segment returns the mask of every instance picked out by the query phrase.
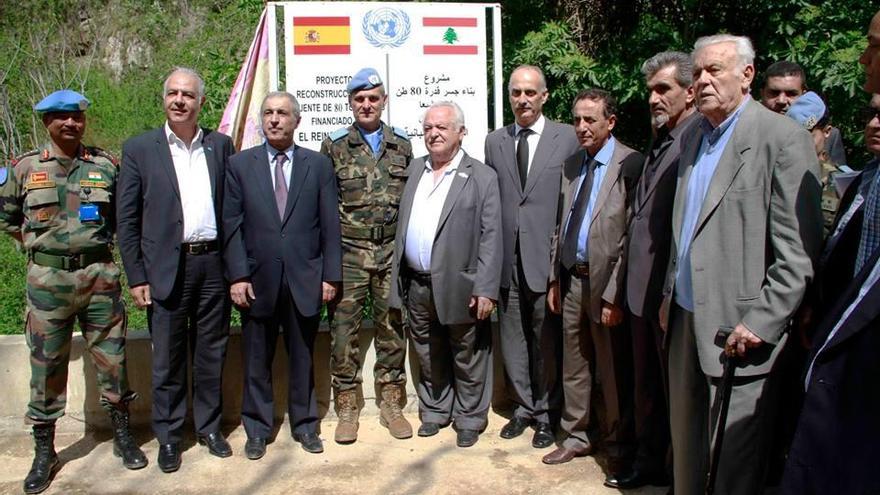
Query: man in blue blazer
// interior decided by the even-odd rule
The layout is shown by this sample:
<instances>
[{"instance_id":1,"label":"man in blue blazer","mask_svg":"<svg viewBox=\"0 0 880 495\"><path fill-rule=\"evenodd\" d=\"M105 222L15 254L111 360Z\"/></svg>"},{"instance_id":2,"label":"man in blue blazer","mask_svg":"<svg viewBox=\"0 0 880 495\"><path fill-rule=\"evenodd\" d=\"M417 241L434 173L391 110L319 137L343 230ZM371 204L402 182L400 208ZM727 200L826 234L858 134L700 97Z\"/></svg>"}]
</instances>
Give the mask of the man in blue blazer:
<instances>
[{"instance_id":1,"label":"man in blue blazer","mask_svg":"<svg viewBox=\"0 0 880 495\"><path fill-rule=\"evenodd\" d=\"M271 370L279 326L283 329L289 365L288 413L293 437L307 452L320 453L324 449L316 430L318 419L312 367L312 352L322 305L334 298L341 278L341 246L335 175L329 158L293 144L293 134L300 121L300 107L294 96L285 92L272 92L265 97L261 108L262 128L267 142L231 156L226 181L227 193L223 213L225 240L224 259L232 300L242 314L244 365L245 369L242 419L248 438L244 451L250 460L264 456L267 440L273 428L273 403Z\"/></svg>"}]
</instances>

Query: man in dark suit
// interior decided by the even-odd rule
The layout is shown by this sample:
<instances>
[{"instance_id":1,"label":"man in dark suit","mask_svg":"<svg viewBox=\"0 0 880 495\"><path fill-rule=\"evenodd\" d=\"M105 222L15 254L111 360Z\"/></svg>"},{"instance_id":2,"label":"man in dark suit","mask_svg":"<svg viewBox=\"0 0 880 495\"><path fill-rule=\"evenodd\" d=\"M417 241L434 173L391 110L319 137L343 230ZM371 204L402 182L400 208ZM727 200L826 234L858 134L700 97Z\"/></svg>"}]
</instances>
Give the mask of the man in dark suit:
<instances>
[{"instance_id":1,"label":"man in dark suit","mask_svg":"<svg viewBox=\"0 0 880 495\"><path fill-rule=\"evenodd\" d=\"M754 74L754 50L748 37L717 35L698 39L693 52L695 93L701 122L687 138L679 165L677 189L673 209L672 247L661 306L660 325L668 330L670 414L674 462L674 490L677 495L704 493L712 442L718 411L710 406L720 384L725 356L737 355L737 365L716 482L730 494L753 494L762 491L768 461L769 427L778 407L779 377L777 358L788 340L788 324L813 275L813 262L817 259L822 233L818 160L811 136L791 119L772 112L748 97ZM724 327L732 329L726 340L717 332Z\"/></svg>"},{"instance_id":2,"label":"man in dark suit","mask_svg":"<svg viewBox=\"0 0 880 495\"><path fill-rule=\"evenodd\" d=\"M877 174L877 166L880 161L880 95L874 94L869 108L864 141L875 159L865 167L860 185L850 185L858 190L850 206L861 213L861 220L848 219L849 205L838 218L838 227L835 233L854 232L855 241L834 245L823 262L835 265L839 258L855 261L845 277L854 278L824 304L828 308L822 321L813 337L804 384L806 390L803 407L789 454L781 492L791 495L813 493L875 493L880 491L880 481L874 471L880 463L880 428L876 419L880 416L880 284L880 237L880 185Z\"/></svg>"},{"instance_id":3,"label":"man in dark suit","mask_svg":"<svg viewBox=\"0 0 880 495\"><path fill-rule=\"evenodd\" d=\"M437 434L440 428L454 421L458 447L470 447L476 443L480 432L486 428L491 396L491 334L489 317L497 302L501 269L500 203L497 176L492 169L468 156L460 147L466 132L463 112L454 102L438 102L429 107L423 119L424 137L428 155L414 160L409 167L408 180L402 196L394 251L389 306L406 312L411 341L421 367L417 388L421 424L417 435L425 437Z\"/></svg>"},{"instance_id":4,"label":"man in dark suit","mask_svg":"<svg viewBox=\"0 0 880 495\"><path fill-rule=\"evenodd\" d=\"M606 478L605 485L613 488L632 489L649 484L665 484L667 457L670 443L666 386L666 354L663 348L663 333L657 320L669 250L669 235L679 159L683 145L683 138L697 122L692 81L692 65L689 55L681 52L661 52L647 60L642 67L649 93L649 102L655 136L637 186L628 233L628 246L626 278L626 304L633 349L634 418L637 449L634 463L628 471L614 474Z\"/></svg>"},{"instance_id":5,"label":"man in dark suit","mask_svg":"<svg viewBox=\"0 0 880 495\"><path fill-rule=\"evenodd\" d=\"M593 370L598 372L604 397L609 451L616 462L621 456L621 405L627 402L620 394L629 392L618 386L619 364L615 362L628 354L629 345L615 327L623 322L627 219L644 157L615 139L611 133L616 124L616 100L604 90L586 89L575 97L572 109L576 132L582 149L565 161L563 172L561 221L554 236L548 292L548 307L555 313L562 313L563 324L562 365L562 383L564 398L561 425L566 437L560 446L541 460L547 464L560 464L590 453L593 448L586 431L590 425Z\"/></svg>"},{"instance_id":6,"label":"man in dark suit","mask_svg":"<svg viewBox=\"0 0 880 495\"><path fill-rule=\"evenodd\" d=\"M554 438L550 424L550 396L555 379L558 318L545 314L551 238L556 224L563 161L578 150L578 141L571 125L557 123L543 117L542 108L549 96L543 71L533 66L519 66L511 74L507 92L516 122L487 135L485 146L485 162L498 174L501 199L503 252L500 306L500 348L507 377L508 393L516 405L513 417L501 430L501 438L511 439L521 435L530 424L534 426L533 447L544 448L553 444Z\"/></svg>"},{"instance_id":7,"label":"man in dark suit","mask_svg":"<svg viewBox=\"0 0 880 495\"><path fill-rule=\"evenodd\" d=\"M157 463L163 472L173 472L179 468L181 460L179 444L187 406L187 359L192 358L193 406L194 425L200 443L206 444L211 454L220 457L231 456L231 448L220 432L221 412L221 379L229 331L229 303L220 250L222 238L221 216L226 165L234 149L230 137L198 127L198 117L205 100L203 80L192 69L176 68L164 82L165 125L124 142L117 197L118 226L117 231L122 258L135 305L147 309L152 345L152 427L160 446Z\"/></svg>"},{"instance_id":8,"label":"man in dark suit","mask_svg":"<svg viewBox=\"0 0 880 495\"><path fill-rule=\"evenodd\" d=\"M293 95L285 92L272 92L266 96L261 106L262 128L266 143L231 156L226 180L227 194L223 212L226 275L231 284L230 292L233 302L241 312L243 329L243 360L245 369L242 419L248 439L245 446L246 456L254 460L263 457L273 426L273 396L271 370L280 325L288 357L288 413L293 438L309 453L323 452L323 444L317 433L318 418L313 376L312 353L322 305L335 297L341 277L341 243L336 181L331 162L327 157L294 144L293 135L300 121L300 107Z\"/></svg>"}]
</instances>

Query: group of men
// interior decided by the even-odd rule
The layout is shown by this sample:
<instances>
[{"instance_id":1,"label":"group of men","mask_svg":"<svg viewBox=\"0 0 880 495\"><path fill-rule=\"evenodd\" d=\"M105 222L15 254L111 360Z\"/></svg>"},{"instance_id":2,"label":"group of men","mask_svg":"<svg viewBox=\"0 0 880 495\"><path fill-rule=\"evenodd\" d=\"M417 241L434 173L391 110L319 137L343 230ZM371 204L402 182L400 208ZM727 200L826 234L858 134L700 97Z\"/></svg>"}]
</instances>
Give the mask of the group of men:
<instances>
[{"instance_id":1,"label":"group of men","mask_svg":"<svg viewBox=\"0 0 880 495\"><path fill-rule=\"evenodd\" d=\"M643 63L653 133L644 156L613 136L618 117L615 96L598 88L580 91L572 102L573 125L552 122L541 111L550 95L541 68L524 64L509 74L508 95L515 122L487 136L484 164L464 152L465 115L454 101L433 102L423 116L426 157L414 158L407 133L381 122L388 92L375 69L355 73L347 88L355 123L328 136L317 153L293 143L301 109L293 94L270 92L261 103L264 144L236 153L230 138L197 124L205 98L204 81L191 69L176 67L164 82L165 126L126 141L120 166L103 151L81 145L88 99L70 90L55 92L37 105L51 142L0 169L0 227L21 242L29 255L26 329L32 364L31 399L25 419L34 426L35 458L23 489L36 494L48 487L58 462L54 447L55 421L63 414L72 325L79 320L114 428L114 451L131 470L148 463L129 431L127 404L137 396L128 387L124 356L125 322L118 269L110 254L115 231L134 303L147 310L152 346L152 427L160 446L157 463L164 473L179 469L191 360L193 425L199 442L214 456L229 457L233 451L220 431L221 381L232 304L241 312L244 377L242 420L247 436L245 456L262 458L274 431L272 365L280 330L288 357L288 412L292 437L308 452L321 453L312 359L322 306L331 326L331 382L338 422L333 439L342 445L358 440L362 364L359 343L365 304L371 302L377 355L375 370L381 424L397 439L411 438L414 429L404 415L407 337L418 363L419 436L427 437L452 424L459 448L474 445L487 424L493 382L491 315L497 307L506 389L515 407L500 437L513 440L531 427L533 448L557 447L542 457L544 464L563 464L603 446L613 461L605 485L622 489L672 482L678 495L704 492L717 428L726 432L715 479L719 493L760 494L766 474L779 402L787 386L806 389L783 481L785 493L864 493L876 489L878 390L877 330L880 265L880 176L875 158L834 204L823 250L822 189L834 180L820 172L819 158L843 165L820 97L807 91L804 73L790 64L774 64L765 77L761 106L750 97L755 54L748 38L719 34L698 39L692 53L661 52ZM874 95L866 115L865 146L880 157L880 11L869 25L865 89ZM811 340L803 386L785 382L781 354ZM736 363L725 424L718 424L722 369Z\"/></svg>"}]
</instances>

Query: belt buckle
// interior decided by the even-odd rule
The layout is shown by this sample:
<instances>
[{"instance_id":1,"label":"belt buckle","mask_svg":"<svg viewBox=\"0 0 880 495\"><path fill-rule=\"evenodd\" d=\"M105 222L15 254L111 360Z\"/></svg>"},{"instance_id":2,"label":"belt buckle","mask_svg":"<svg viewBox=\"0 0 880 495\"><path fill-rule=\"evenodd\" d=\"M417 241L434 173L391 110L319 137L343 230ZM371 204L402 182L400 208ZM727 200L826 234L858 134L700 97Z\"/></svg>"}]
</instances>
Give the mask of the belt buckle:
<instances>
[{"instance_id":1,"label":"belt buckle","mask_svg":"<svg viewBox=\"0 0 880 495\"><path fill-rule=\"evenodd\" d=\"M370 241L377 243L381 243L384 238L384 226L377 226L371 227L370 232Z\"/></svg>"},{"instance_id":2,"label":"belt buckle","mask_svg":"<svg viewBox=\"0 0 880 495\"><path fill-rule=\"evenodd\" d=\"M79 255L70 255L64 257L67 265L66 270L69 271L73 271L77 270L81 268L80 258Z\"/></svg>"},{"instance_id":3,"label":"belt buckle","mask_svg":"<svg viewBox=\"0 0 880 495\"><path fill-rule=\"evenodd\" d=\"M188 254L195 255L199 255L204 254L207 250L207 244L203 242L192 243L188 244L187 249Z\"/></svg>"}]
</instances>

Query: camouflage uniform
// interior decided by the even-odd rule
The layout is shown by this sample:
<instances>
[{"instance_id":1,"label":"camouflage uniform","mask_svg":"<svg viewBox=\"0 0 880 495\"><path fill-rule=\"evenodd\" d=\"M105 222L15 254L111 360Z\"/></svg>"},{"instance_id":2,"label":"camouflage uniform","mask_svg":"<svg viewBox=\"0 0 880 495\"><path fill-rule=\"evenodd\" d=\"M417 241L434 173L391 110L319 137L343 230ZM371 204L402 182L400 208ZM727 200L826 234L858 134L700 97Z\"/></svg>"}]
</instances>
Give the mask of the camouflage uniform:
<instances>
[{"instance_id":1,"label":"camouflage uniform","mask_svg":"<svg viewBox=\"0 0 880 495\"><path fill-rule=\"evenodd\" d=\"M399 313L389 312L387 303L390 289L390 272L399 202L406 179L406 171L412 156L412 147L405 132L382 123L382 142L376 158L355 125L335 131L322 143L321 152L332 159L337 177L340 197L339 208L342 232L343 264L343 279L341 299L336 306L331 325L331 384L337 392L355 389L362 382L358 332L361 325L367 294L372 295L373 321L376 333L375 344L377 357L374 372L376 382L381 386L392 384L403 386L407 382L404 368L405 342Z\"/></svg>"},{"instance_id":2,"label":"camouflage uniform","mask_svg":"<svg viewBox=\"0 0 880 495\"><path fill-rule=\"evenodd\" d=\"M830 234L836 216L840 201L833 180L833 173L838 172L839 168L834 163L827 161L820 162L822 177L821 181L822 187L822 193L821 206L823 215L824 233L826 237Z\"/></svg>"},{"instance_id":3,"label":"camouflage uniform","mask_svg":"<svg viewBox=\"0 0 880 495\"><path fill-rule=\"evenodd\" d=\"M99 149L82 147L74 160L53 156L51 144L42 149L25 154L6 168L7 179L0 187L0 230L21 234L28 254L26 336L31 355L31 397L25 419L32 424L50 424L64 414L70 345L74 320L78 318L89 351L96 366L102 405L109 410L134 398L135 394L129 390L125 369L125 312L120 289L120 270L112 260L111 247L115 228L114 197L117 168L111 156Z\"/></svg>"}]
</instances>

